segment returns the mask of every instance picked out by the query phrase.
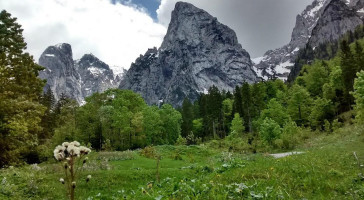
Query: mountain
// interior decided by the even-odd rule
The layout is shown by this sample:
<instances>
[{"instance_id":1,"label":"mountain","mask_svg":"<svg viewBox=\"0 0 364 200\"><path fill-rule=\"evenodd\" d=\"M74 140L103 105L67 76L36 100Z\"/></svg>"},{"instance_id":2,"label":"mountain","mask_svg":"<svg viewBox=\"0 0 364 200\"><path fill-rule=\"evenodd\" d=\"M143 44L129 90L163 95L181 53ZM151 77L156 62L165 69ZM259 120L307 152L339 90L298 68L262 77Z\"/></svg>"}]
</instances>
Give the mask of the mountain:
<instances>
[{"instance_id":1,"label":"mountain","mask_svg":"<svg viewBox=\"0 0 364 200\"><path fill-rule=\"evenodd\" d=\"M141 94L148 104L156 104L160 102L168 102L175 106L181 105L184 98L187 97L191 100L196 100L199 94L207 91L211 86L215 85L221 90L232 91L236 85L242 84L243 82L254 83L257 79L249 55L238 42L237 37L234 31L203 10L196 7L191 4L182 2L177 2L173 11L167 33L160 48L150 48L145 54L140 56L131 66L121 83L119 88L124 89L129 89Z\"/></svg>"},{"instance_id":2,"label":"mountain","mask_svg":"<svg viewBox=\"0 0 364 200\"><path fill-rule=\"evenodd\" d=\"M296 24L293 30L290 43L278 49L267 51L263 57L254 59L255 67L257 74L265 79L275 77L286 80L291 70L298 55L298 51L308 45L313 48L324 42L334 41L347 32L355 29L358 25L363 24L364 4L364 0L314 0L312 4L306 7L306 8L301 14L296 17Z\"/></svg>"},{"instance_id":3,"label":"mountain","mask_svg":"<svg viewBox=\"0 0 364 200\"><path fill-rule=\"evenodd\" d=\"M44 89L50 88L52 90L56 100L58 100L62 93L69 97L74 99L79 103L83 103L85 97L89 96L96 92L102 92L110 88L117 88L121 80L120 76L114 74L110 67L92 54L86 54L79 60L73 60L73 57L71 45L64 43L49 47L42 53L38 63L46 69L40 72L39 77L48 81Z\"/></svg>"}]
</instances>

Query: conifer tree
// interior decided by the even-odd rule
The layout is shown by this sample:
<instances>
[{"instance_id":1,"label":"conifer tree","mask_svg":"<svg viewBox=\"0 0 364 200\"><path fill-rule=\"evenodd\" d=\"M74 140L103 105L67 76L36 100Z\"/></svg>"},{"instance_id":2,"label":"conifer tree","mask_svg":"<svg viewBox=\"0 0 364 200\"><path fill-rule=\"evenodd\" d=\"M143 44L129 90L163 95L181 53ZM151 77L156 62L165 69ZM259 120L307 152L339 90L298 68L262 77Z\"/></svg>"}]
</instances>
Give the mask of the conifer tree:
<instances>
[{"instance_id":1,"label":"conifer tree","mask_svg":"<svg viewBox=\"0 0 364 200\"><path fill-rule=\"evenodd\" d=\"M239 86L236 86L234 92L234 99L233 112L235 113L239 113L240 116L243 116L242 98L241 90Z\"/></svg>"},{"instance_id":2,"label":"conifer tree","mask_svg":"<svg viewBox=\"0 0 364 200\"><path fill-rule=\"evenodd\" d=\"M189 135L192 130L193 123L192 125L193 117L193 108L191 103L187 97L186 97L183 102L182 107L182 128L182 136L185 137Z\"/></svg>"},{"instance_id":3,"label":"conifer tree","mask_svg":"<svg viewBox=\"0 0 364 200\"><path fill-rule=\"evenodd\" d=\"M37 135L41 130L40 122L45 108L39 102L39 98L41 94L44 83L38 76L38 71L44 69L35 63L32 56L24 52L26 48L26 44L22 35L21 25L16 22L16 18L11 17L9 13L4 10L0 12L0 134L0 166L8 165L19 161L19 155L31 146L37 145Z\"/></svg>"},{"instance_id":4,"label":"conifer tree","mask_svg":"<svg viewBox=\"0 0 364 200\"><path fill-rule=\"evenodd\" d=\"M354 55L356 67L356 71L359 71L364 70L364 53L363 48L357 40L355 43L355 53Z\"/></svg>"},{"instance_id":5,"label":"conifer tree","mask_svg":"<svg viewBox=\"0 0 364 200\"><path fill-rule=\"evenodd\" d=\"M340 55L341 59L342 75L344 86L344 95L345 101L348 107L348 111L351 107L351 106L353 99L350 93L353 89L354 79L356 75L356 70L357 70L355 66L354 57L352 53L349 45L347 41L344 39L341 43L341 53Z\"/></svg>"},{"instance_id":6,"label":"conifer tree","mask_svg":"<svg viewBox=\"0 0 364 200\"><path fill-rule=\"evenodd\" d=\"M356 104L354 108L355 108L356 114L356 118L355 118L357 123L362 124L364 123L364 71L361 71L357 73L358 78L356 80L355 78L354 90L353 94L355 98L355 102Z\"/></svg>"},{"instance_id":7,"label":"conifer tree","mask_svg":"<svg viewBox=\"0 0 364 200\"><path fill-rule=\"evenodd\" d=\"M242 98L243 114L243 118L246 123L248 131L251 132L252 130L252 121L251 117L252 101L252 97L250 89L250 85L249 84L245 82L242 87Z\"/></svg>"},{"instance_id":8,"label":"conifer tree","mask_svg":"<svg viewBox=\"0 0 364 200\"><path fill-rule=\"evenodd\" d=\"M244 120L242 119L238 113L235 113L234 118L231 123L231 134L235 137L242 136L242 134L245 129L244 125L242 124L244 124Z\"/></svg>"}]
</instances>

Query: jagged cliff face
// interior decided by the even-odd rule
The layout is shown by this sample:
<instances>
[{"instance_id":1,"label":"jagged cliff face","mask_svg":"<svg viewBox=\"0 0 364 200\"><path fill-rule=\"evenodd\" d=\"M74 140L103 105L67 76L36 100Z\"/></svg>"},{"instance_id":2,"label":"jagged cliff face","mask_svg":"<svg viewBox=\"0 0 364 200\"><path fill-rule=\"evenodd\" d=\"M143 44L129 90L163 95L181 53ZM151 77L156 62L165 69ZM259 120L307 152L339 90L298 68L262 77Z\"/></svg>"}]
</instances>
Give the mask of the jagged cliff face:
<instances>
[{"instance_id":1,"label":"jagged cliff face","mask_svg":"<svg viewBox=\"0 0 364 200\"><path fill-rule=\"evenodd\" d=\"M41 55L38 63L46 69L41 71L39 75L40 79L46 79L47 81L45 88L50 88L53 92L56 100L58 100L62 93L68 96L73 98L79 102L82 101L81 80L80 76L75 67L74 64L71 46L68 44L58 44L60 45L52 46L48 47Z\"/></svg>"},{"instance_id":2,"label":"jagged cliff face","mask_svg":"<svg viewBox=\"0 0 364 200\"><path fill-rule=\"evenodd\" d=\"M42 54L38 63L46 69L40 72L39 77L48 81L44 89L50 88L53 92L56 100L58 100L63 92L67 97L75 99L79 103L83 103L85 97L89 96L96 92L102 92L110 88L117 88L122 77L115 76L109 66L91 54L86 54L79 60L75 61L73 60L72 49L70 45L64 43L48 47Z\"/></svg>"},{"instance_id":3,"label":"jagged cliff face","mask_svg":"<svg viewBox=\"0 0 364 200\"><path fill-rule=\"evenodd\" d=\"M313 48L324 42L335 40L348 31L353 30L359 25L363 23L364 4L364 0L315 0L312 4L308 6L301 14L296 17L296 24L293 30L290 43L280 48L266 52L263 57L254 59L256 72L265 79L275 77L286 80L293 66L299 50L303 48L308 44Z\"/></svg>"},{"instance_id":4,"label":"jagged cliff face","mask_svg":"<svg viewBox=\"0 0 364 200\"><path fill-rule=\"evenodd\" d=\"M81 79L81 87L83 98L91 95L96 92L103 92L110 88L116 88L120 82L120 77L118 76L114 77L114 72L110 69L108 65L101 61L92 54L86 54L79 60L75 61L75 66L80 75Z\"/></svg>"},{"instance_id":5,"label":"jagged cliff face","mask_svg":"<svg viewBox=\"0 0 364 200\"><path fill-rule=\"evenodd\" d=\"M131 66L120 85L121 89L130 89L141 94L149 104L155 104L161 101L167 102L176 106L180 105L185 97L193 100L197 99L199 93L206 92L210 87L214 85L221 89L232 91L235 86L244 82L252 83L256 81L256 75L253 70L249 54L244 50L238 42L235 32L228 27L220 23L216 19L206 12L188 3L178 2L173 12L167 33L160 48L149 49L144 55L139 57Z\"/></svg>"},{"instance_id":6,"label":"jagged cliff face","mask_svg":"<svg viewBox=\"0 0 364 200\"><path fill-rule=\"evenodd\" d=\"M341 0L332 0L328 6L325 9L323 14L318 21L315 27L312 31L312 35L309 40L309 45L314 48L321 43L328 41L333 41L337 39L342 35L351 30L353 30L359 25L364 23L358 14L357 10L349 7L346 3Z\"/></svg>"}]
</instances>

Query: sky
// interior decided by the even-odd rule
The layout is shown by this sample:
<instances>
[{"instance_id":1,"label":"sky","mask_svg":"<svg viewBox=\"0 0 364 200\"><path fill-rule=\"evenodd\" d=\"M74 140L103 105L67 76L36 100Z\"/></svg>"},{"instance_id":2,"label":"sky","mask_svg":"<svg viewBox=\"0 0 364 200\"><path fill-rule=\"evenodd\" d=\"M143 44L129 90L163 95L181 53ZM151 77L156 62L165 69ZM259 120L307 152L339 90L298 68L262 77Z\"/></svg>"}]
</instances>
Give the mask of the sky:
<instances>
[{"instance_id":1,"label":"sky","mask_svg":"<svg viewBox=\"0 0 364 200\"><path fill-rule=\"evenodd\" d=\"M80 59L85 53L92 53L100 59L111 66L128 69L140 54L144 54L148 48L159 47L167 30L170 19L171 13L177 0L0 0L0 10L4 9L11 13L13 17L17 17L24 30L23 34L28 46L27 50L37 61L44 50L49 46L61 43L69 43L72 47L74 59ZM261 56L268 50L278 48L288 43L295 23L296 16L304 10L314 0L184 0L205 10L218 19L222 23L230 27L237 33L238 39L243 48L249 52L252 58Z\"/></svg>"}]
</instances>

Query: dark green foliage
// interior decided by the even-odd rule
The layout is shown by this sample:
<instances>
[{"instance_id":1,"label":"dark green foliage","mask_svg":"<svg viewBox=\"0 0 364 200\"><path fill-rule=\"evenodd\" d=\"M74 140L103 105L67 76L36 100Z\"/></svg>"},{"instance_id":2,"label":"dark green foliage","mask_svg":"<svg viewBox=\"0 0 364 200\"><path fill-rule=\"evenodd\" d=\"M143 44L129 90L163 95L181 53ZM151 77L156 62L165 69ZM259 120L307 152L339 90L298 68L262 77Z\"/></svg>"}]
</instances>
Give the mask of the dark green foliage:
<instances>
[{"instance_id":1,"label":"dark green foliage","mask_svg":"<svg viewBox=\"0 0 364 200\"><path fill-rule=\"evenodd\" d=\"M56 116L55 110L56 102L53 94L50 88L47 88L46 92L43 93L40 98L40 102L44 107L45 105L46 109L41 121L42 130L39 134L38 137L40 141L40 142L44 143L47 139L51 138L55 128L56 124L57 114Z\"/></svg>"},{"instance_id":2,"label":"dark green foliage","mask_svg":"<svg viewBox=\"0 0 364 200\"><path fill-rule=\"evenodd\" d=\"M193 106L190 101L186 98L185 98L182 105L182 113L181 111L182 117L182 136L185 137L192 131L192 122L194 117L193 114Z\"/></svg>"},{"instance_id":3,"label":"dark green foliage","mask_svg":"<svg viewBox=\"0 0 364 200\"><path fill-rule=\"evenodd\" d=\"M354 57L353 53L352 53L348 43L346 40L343 40L341 44L341 51L340 55L341 61L340 65L342 69L342 76L344 85L344 89L346 101L350 104L352 99L349 94L353 89L354 77L355 79L357 69L355 66Z\"/></svg>"},{"instance_id":4,"label":"dark green foliage","mask_svg":"<svg viewBox=\"0 0 364 200\"><path fill-rule=\"evenodd\" d=\"M241 90L239 86L236 86L234 92L234 104L233 109L234 113L239 113L240 116L243 116L243 110L242 101L242 97Z\"/></svg>"},{"instance_id":5,"label":"dark green foliage","mask_svg":"<svg viewBox=\"0 0 364 200\"><path fill-rule=\"evenodd\" d=\"M355 89L353 93L353 94L355 98L355 102L356 104L354 108L355 108L356 114L356 122L360 124L363 124L364 122L364 71L360 71L357 75L359 77L355 79L354 88Z\"/></svg>"},{"instance_id":6,"label":"dark green foliage","mask_svg":"<svg viewBox=\"0 0 364 200\"><path fill-rule=\"evenodd\" d=\"M251 132L252 130L252 114L251 116L252 110L252 96L250 86L249 84L245 82L242 87L242 98L243 114L243 118L245 122L245 125L248 131Z\"/></svg>"},{"instance_id":7,"label":"dark green foliage","mask_svg":"<svg viewBox=\"0 0 364 200\"><path fill-rule=\"evenodd\" d=\"M37 137L41 132L42 128L40 124L45 108L44 106L39 103L39 98L41 94L44 82L37 77L39 71L44 69L35 63L32 56L24 52L26 48L26 44L22 35L23 29L10 14L3 10L0 14L0 135L0 167L6 165L19 163L20 154L32 147L35 147L38 143Z\"/></svg>"},{"instance_id":8,"label":"dark green foliage","mask_svg":"<svg viewBox=\"0 0 364 200\"><path fill-rule=\"evenodd\" d=\"M86 144L90 144L94 148L98 150L105 149L104 145L107 144L107 148L111 150L122 150L139 148L151 145L174 144L181 133L181 127L182 117L180 113L167 104L164 104L160 109L154 106L148 107L140 96L131 91L124 90L111 89L103 93L96 93L86 99L86 104L78 108L75 107L75 112L64 111L67 106L61 108L61 116L68 112L66 123L59 120L59 128L56 129L55 138L52 140L72 140L76 139Z\"/></svg>"}]
</instances>

